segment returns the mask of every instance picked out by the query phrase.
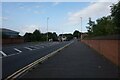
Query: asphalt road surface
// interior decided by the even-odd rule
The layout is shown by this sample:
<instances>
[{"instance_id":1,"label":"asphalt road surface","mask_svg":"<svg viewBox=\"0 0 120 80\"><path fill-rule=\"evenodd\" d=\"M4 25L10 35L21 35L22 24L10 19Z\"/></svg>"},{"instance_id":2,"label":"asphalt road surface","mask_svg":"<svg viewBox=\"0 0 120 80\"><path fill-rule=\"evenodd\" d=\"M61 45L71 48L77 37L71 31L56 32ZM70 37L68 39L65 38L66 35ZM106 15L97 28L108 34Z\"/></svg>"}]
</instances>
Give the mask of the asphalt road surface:
<instances>
[{"instance_id":1,"label":"asphalt road surface","mask_svg":"<svg viewBox=\"0 0 120 80\"><path fill-rule=\"evenodd\" d=\"M69 41L65 41L67 42L51 42L35 43L29 43L21 44L7 45L3 45L2 47L2 51L0 51L0 54L2 54L2 57L1 56L0 58L2 58L2 76L3 79L10 75L16 71L31 63L36 60L56 50L59 48L63 47L64 46L69 43L71 42Z\"/></svg>"},{"instance_id":2,"label":"asphalt road surface","mask_svg":"<svg viewBox=\"0 0 120 80\"><path fill-rule=\"evenodd\" d=\"M66 48L59 52L54 56L50 58L43 63L38 65L36 68L25 74L18 78L31 78L35 79L42 78L118 78L118 67L112 63L104 57L83 43L77 41L73 41L75 42L73 43Z\"/></svg>"}]
</instances>

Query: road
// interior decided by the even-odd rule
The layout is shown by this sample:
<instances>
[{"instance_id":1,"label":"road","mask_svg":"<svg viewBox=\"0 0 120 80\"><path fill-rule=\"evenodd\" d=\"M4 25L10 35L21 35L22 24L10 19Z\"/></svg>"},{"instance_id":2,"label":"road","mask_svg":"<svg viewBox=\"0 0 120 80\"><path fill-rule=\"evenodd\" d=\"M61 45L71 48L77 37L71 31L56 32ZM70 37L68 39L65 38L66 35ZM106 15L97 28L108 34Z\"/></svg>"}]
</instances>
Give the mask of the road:
<instances>
[{"instance_id":1,"label":"road","mask_svg":"<svg viewBox=\"0 0 120 80\"><path fill-rule=\"evenodd\" d=\"M35 43L27 43L23 44L7 45L3 45L2 47L2 51L0 51L0 54L2 54L2 57L1 56L0 58L2 58L2 76L3 79L15 72L20 69L36 60L54 51L59 48L64 46L69 43L71 42L69 41L65 42L51 42Z\"/></svg>"},{"instance_id":2,"label":"road","mask_svg":"<svg viewBox=\"0 0 120 80\"><path fill-rule=\"evenodd\" d=\"M77 41L73 41L75 42L65 48L61 51L57 53L58 54L50 58L43 63L38 65L36 68L19 77L19 78L24 79L28 78L26 79L33 78L31 79L48 78L118 78L118 67L114 64L112 63L107 59L83 43Z\"/></svg>"}]
</instances>

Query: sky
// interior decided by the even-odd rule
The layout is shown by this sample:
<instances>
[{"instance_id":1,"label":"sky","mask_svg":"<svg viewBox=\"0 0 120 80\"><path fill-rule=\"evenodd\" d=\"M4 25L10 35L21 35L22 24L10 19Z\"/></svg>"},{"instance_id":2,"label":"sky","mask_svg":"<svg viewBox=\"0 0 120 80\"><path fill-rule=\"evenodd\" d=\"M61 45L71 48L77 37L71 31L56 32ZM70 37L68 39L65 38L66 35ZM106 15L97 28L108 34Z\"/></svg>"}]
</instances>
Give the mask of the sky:
<instances>
[{"instance_id":1,"label":"sky","mask_svg":"<svg viewBox=\"0 0 120 80\"><path fill-rule=\"evenodd\" d=\"M20 32L20 35L24 35L27 32L31 32L31 33L36 29L40 30L42 34L43 33L47 32L47 19L49 16L48 23L48 31L51 32L56 32L57 34L68 33L72 33L76 30L83 31L81 32L85 32L87 31L86 27L88 22L88 18L91 17L93 21L104 16L106 16L110 15L110 6L115 2L2 2L2 16L0 16L1 20L2 20L2 24L0 24L3 28L6 28Z\"/></svg>"}]
</instances>

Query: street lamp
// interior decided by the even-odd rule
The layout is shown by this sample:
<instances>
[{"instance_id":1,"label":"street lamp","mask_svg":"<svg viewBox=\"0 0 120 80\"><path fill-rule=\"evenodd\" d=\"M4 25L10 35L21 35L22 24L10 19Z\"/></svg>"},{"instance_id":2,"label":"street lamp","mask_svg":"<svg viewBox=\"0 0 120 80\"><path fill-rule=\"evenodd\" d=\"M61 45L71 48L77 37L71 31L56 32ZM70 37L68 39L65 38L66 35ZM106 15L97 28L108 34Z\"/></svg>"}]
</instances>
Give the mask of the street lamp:
<instances>
[{"instance_id":1,"label":"street lamp","mask_svg":"<svg viewBox=\"0 0 120 80\"><path fill-rule=\"evenodd\" d=\"M45 41L48 41L48 23L49 17L47 17L47 40Z\"/></svg>"},{"instance_id":2,"label":"street lamp","mask_svg":"<svg viewBox=\"0 0 120 80\"><path fill-rule=\"evenodd\" d=\"M81 21L81 41L82 39L82 17L80 17Z\"/></svg>"}]
</instances>

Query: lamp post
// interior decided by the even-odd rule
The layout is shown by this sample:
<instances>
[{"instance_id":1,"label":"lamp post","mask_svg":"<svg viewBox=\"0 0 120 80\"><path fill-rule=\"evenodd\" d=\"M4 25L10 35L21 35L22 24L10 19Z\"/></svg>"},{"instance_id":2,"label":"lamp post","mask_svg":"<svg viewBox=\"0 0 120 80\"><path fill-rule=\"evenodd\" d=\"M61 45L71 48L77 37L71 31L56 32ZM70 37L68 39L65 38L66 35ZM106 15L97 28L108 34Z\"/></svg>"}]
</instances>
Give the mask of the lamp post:
<instances>
[{"instance_id":1,"label":"lamp post","mask_svg":"<svg viewBox=\"0 0 120 80\"><path fill-rule=\"evenodd\" d=\"M82 39L82 17L80 17L81 21L81 41Z\"/></svg>"},{"instance_id":2,"label":"lamp post","mask_svg":"<svg viewBox=\"0 0 120 80\"><path fill-rule=\"evenodd\" d=\"M45 41L48 41L48 23L49 17L47 17L47 40Z\"/></svg>"}]
</instances>

